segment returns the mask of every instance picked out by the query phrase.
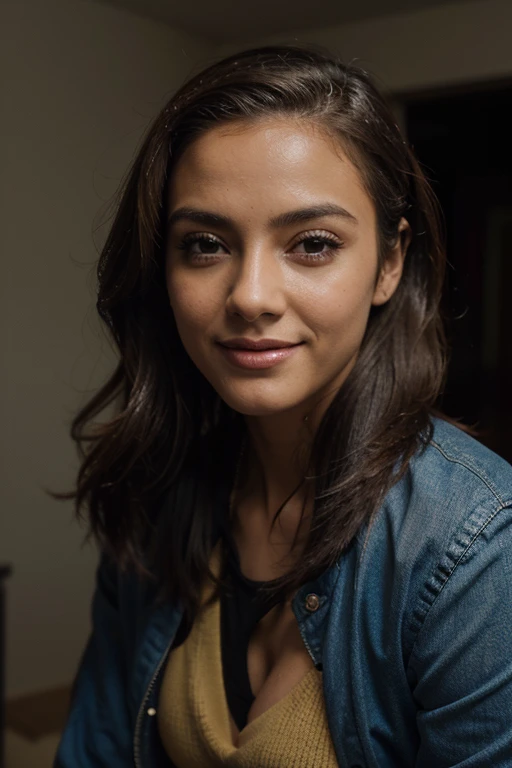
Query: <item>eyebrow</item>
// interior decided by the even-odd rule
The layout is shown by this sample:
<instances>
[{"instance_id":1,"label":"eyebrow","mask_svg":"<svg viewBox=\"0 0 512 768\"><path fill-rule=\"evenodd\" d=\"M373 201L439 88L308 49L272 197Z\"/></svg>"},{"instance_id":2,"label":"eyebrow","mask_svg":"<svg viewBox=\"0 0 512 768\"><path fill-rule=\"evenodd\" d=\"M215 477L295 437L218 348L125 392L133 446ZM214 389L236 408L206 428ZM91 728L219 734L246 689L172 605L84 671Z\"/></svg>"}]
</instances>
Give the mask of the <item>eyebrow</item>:
<instances>
[{"instance_id":1,"label":"eyebrow","mask_svg":"<svg viewBox=\"0 0 512 768\"><path fill-rule=\"evenodd\" d=\"M284 213L271 218L269 223L272 228L284 227L328 216L335 216L340 217L353 224L358 224L357 218L344 208L332 203L325 203ZM188 220L208 226L217 226L232 227L234 223L230 218L220 214L196 209L189 207L182 207L175 210L168 218L168 224L172 225L181 220Z\"/></svg>"}]
</instances>

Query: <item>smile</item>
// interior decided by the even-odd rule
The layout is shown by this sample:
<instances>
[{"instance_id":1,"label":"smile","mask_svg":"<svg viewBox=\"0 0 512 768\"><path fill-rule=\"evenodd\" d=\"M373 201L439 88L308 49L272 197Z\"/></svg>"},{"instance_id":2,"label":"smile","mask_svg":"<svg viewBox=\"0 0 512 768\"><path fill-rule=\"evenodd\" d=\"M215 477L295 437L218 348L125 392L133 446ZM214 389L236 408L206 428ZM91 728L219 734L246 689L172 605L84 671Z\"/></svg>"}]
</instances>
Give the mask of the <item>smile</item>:
<instances>
[{"instance_id":1,"label":"smile","mask_svg":"<svg viewBox=\"0 0 512 768\"><path fill-rule=\"evenodd\" d=\"M257 370L270 368L275 366L294 355L299 347L303 345L301 343L284 347L258 350L238 348L230 348L226 347L221 344L217 345L226 359L236 366L241 368Z\"/></svg>"}]
</instances>

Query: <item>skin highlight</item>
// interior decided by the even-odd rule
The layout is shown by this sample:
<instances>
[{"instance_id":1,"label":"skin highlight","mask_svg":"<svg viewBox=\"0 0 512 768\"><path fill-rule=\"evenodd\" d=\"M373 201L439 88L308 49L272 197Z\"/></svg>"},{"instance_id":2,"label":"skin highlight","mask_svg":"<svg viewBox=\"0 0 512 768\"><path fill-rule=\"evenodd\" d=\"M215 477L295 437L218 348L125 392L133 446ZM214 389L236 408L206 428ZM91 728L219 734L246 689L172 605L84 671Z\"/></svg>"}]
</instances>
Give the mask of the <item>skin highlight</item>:
<instances>
[{"instance_id":1,"label":"skin highlight","mask_svg":"<svg viewBox=\"0 0 512 768\"><path fill-rule=\"evenodd\" d=\"M167 236L166 274L169 299L182 342L192 360L222 398L235 410L245 415L250 439L246 458L250 468L243 498L250 496L253 526L268 529L275 510L300 482L303 456L320 418L354 366L372 307L387 302L400 282L407 246L408 224L402 220L396 245L390 250L379 269L376 211L359 172L340 146L316 125L300 123L290 118L274 118L248 124L221 125L196 139L177 161L169 185L169 217L183 208L217 214L222 220L205 225L187 216L171 222ZM269 369L255 371L238 368L225 359L216 342L240 336L253 339L272 338L301 344L290 358ZM270 221L283 214L325 204L337 205L349 215L325 215L311 220L274 226ZM287 537L296 529L300 495L281 514Z\"/></svg>"}]
</instances>

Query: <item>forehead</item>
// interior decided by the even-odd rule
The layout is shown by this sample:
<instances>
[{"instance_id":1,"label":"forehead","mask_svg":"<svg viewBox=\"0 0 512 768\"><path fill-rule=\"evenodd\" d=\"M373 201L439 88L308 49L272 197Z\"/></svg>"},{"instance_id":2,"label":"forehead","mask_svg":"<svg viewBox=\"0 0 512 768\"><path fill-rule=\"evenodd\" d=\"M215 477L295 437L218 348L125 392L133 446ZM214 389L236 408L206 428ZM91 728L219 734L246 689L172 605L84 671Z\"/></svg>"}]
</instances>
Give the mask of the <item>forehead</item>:
<instances>
[{"instance_id":1,"label":"forehead","mask_svg":"<svg viewBox=\"0 0 512 768\"><path fill-rule=\"evenodd\" d=\"M374 218L373 204L365 189L359 172L347 155L342 146L316 125L304 120L285 118L276 118L247 123L222 124L209 130L191 143L177 161L170 178L169 199L171 209L178 205L200 203L210 209L215 205L254 206L256 202L259 210L263 208L315 203L329 200L343 205L359 219L371 223Z\"/></svg>"}]
</instances>

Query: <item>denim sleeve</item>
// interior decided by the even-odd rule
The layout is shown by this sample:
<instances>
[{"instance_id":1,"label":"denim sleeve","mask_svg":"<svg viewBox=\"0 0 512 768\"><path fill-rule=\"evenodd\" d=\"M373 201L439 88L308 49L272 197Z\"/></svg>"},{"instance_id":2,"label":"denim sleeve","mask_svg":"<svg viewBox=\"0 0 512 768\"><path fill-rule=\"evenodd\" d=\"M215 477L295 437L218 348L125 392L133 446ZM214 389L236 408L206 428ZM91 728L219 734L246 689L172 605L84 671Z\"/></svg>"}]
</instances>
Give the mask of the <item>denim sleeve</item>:
<instances>
[{"instance_id":1,"label":"denim sleeve","mask_svg":"<svg viewBox=\"0 0 512 768\"><path fill-rule=\"evenodd\" d=\"M413 689L418 708L417 721L420 741L416 768L478 768L503 768L512 766L512 506L506 505L477 511L458 534L424 594L425 616L412 653L409 670L415 682Z\"/></svg>"},{"instance_id":2,"label":"denim sleeve","mask_svg":"<svg viewBox=\"0 0 512 768\"><path fill-rule=\"evenodd\" d=\"M55 759L53 768L127 768L133 764L132 733L126 695L126 658L123 652L123 643L117 596L117 568L103 553L96 572L96 585L92 603L92 630L80 662L73 686L70 709Z\"/></svg>"}]
</instances>

